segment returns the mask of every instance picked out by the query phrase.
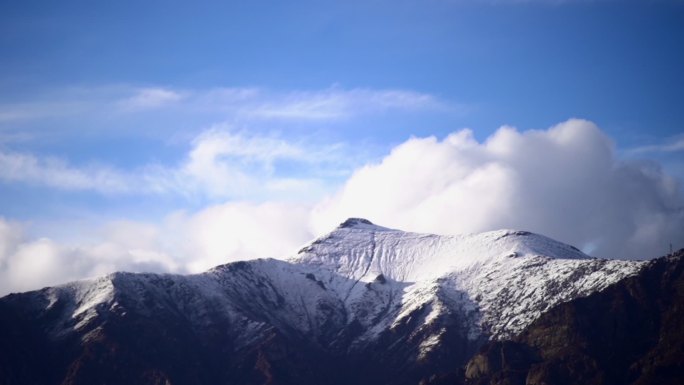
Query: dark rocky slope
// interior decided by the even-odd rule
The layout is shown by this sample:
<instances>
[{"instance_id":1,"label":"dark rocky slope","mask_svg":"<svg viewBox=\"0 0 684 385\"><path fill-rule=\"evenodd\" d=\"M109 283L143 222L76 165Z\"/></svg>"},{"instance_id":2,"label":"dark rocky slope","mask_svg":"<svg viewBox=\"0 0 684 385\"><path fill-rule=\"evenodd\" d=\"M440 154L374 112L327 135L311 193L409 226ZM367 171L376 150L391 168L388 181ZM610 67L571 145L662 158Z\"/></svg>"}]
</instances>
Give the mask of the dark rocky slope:
<instances>
[{"instance_id":1,"label":"dark rocky slope","mask_svg":"<svg viewBox=\"0 0 684 385\"><path fill-rule=\"evenodd\" d=\"M441 378L435 377L432 384L442 383L484 385L600 384L667 385L684 384L684 249L674 255L654 260L636 276L627 278L600 292L559 305L540 317L513 340L487 343L469 362L464 370Z\"/></svg>"},{"instance_id":2,"label":"dark rocky slope","mask_svg":"<svg viewBox=\"0 0 684 385\"><path fill-rule=\"evenodd\" d=\"M197 328L179 308L182 304L177 297L160 295L157 291L168 286L170 281L153 275L118 273L111 277L115 295L109 302L97 305L97 316L83 326L78 326L80 318L71 318L73 304L69 295L50 304L46 302L52 289L10 295L0 300L0 384L13 385L33 384L38 385L156 384L165 385L206 384L305 384L328 385L364 384L415 384L432 373L445 370L455 361L463 364L483 342L467 339L465 328L457 313L445 315L440 322L417 332L424 309L418 309L394 329L384 331L377 340L352 348L350 344L355 335L363 331L360 325L330 326L330 330L316 337L271 320L252 340L245 342L233 320L219 313L204 315L205 327ZM438 329L445 328L443 342L427 356L418 359L421 343ZM235 272L241 273L243 269L228 265L220 271L226 279L237 280ZM139 281L146 282L135 291L129 287ZM196 294L186 289L181 292L185 296ZM258 319L264 315L254 314L251 319ZM64 331L58 326L66 322Z\"/></svg>"}]
</instances>

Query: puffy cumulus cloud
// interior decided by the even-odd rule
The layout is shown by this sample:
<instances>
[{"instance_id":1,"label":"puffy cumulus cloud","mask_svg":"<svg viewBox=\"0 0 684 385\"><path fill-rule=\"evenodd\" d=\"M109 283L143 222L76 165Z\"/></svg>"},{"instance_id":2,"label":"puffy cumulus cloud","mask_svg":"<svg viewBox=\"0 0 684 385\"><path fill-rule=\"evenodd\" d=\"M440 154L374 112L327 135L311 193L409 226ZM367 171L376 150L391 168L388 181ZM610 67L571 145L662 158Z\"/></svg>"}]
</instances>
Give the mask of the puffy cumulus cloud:
<instances>
[{"instance_id":1,"label":"puffy cumulus cloud","mask_svg":"<svg viewBox=\"0 0 684 385\"><path fill-rule=\"evenodd\" d=\"M0 219L0 296L12 292L31 290L83 278L98 276L117 271L189 273L201 272L217 265L233 261L267 257L282 258L292 254L313 236L306 230L309 211L307 206L285 203L262 203L233 202L209 207L195 213L179 212L171 214L160 225L130 221L115 221L104 224L90 236L93 240L73 245L66 244L47 238L31 239L26 236L22 224Z\"/></svg>"},{"instance_id":2,"label":"puffy cumulus cloud","mask_svg":"<svg viewBox=\"0 0 684 385\"><path fill-rule=\"evenodd\" d=\"M211 206L191 215L181 212L170 216L167 222L168 234L183 234L169 244L183 256L185 265L190 272L200 272L214 266L232 261L265 257L282 258L293 254L299 246L311 239L312 235L306 227L310 208L304 205L270 202L259 204L244 202L233 202L224 204Z\"/></svg>"},{"instance_id":3,"label":"puffy cumulus cloud","mask_svg":"<svg viewBox=\"0 0 684 385\"><path fill-rule=\"evenodd\" d=\"M96 242L68 245L47 238L31 239L24 233L24 227L21 223L9 222L0 217L0 295L13 291L24 291L62 283L73 280L101 275L120 270L131 271L154 271L161 272L182 270L182 266L159 247L157 230L149 225L132 222L117 222L106 225L101 231L101 236Z\"/></svg>"},{"instance_id":4,"label":"puffy cumulus cloud","mask_svg":"<svg viewBox=\"0 0 684 385\"><path fill-rule=\"evenodd\" d=\"M684 202L678 184L655 164L620 161L615 157L611 141L591 122L573 119L546 130L519 131L511 127L503 127L482 143L477 142L469 130L456 132L441 140L434 138L413 138L398 146L378 164L368 165L356 171L337 194L318 205L312 213L312 225L315 232L323 232L346 217L361 216L383 225L416 231L448 234L477 232L502 228L527 229L576 245L596 256L616 258L643 258L665 253L671 241L678 247L684 246Z\"/></svg>"},{"instance_id":5,"label":"puffy cumulus cloud","mask_svg":"<svg viewBox=\"0 0 684 385\"><path fill-rule=\"evenodd\" d=\"M14 252L22 237L22 230L20 224L6 221L0 217L0 270L5 265L7 256Z\"/></svg>"}]
</instances>

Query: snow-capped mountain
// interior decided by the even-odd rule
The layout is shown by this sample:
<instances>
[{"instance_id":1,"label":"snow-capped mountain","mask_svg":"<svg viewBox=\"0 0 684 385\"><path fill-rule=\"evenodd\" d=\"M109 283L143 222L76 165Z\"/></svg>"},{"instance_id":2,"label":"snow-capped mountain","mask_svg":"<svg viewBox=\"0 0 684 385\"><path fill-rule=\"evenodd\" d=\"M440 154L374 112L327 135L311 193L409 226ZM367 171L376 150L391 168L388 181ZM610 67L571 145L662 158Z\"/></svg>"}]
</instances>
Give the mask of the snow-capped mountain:
<instances>
[{"instance_id":1,"label":"snow-capped mountain","mask_svg":"<svg viewBox=\"0 0 684 385\"><path fill-rule=\"evenodd\" d=\"M0 360L0 383L91 383L102 376L112 383L414 383L442 365L464 362L485 340L512 337L556 304L595 292L639 271L643 262L592 259L575 248L530 232L503 230L471 235L449 236L410 233L374 225L367 220L351 218L326 235L311 242L287 260L263 259L227 264L194 276L120 273L22 294L13 294L0 300L0 330L4 330ZM32 342L17 354L7 353L9 344L26 344L25 340ZM44 365L44 374L26 376L32 365ZM131 371L118 371L114 368L136 362Z\"/></svg>"},{"instance_id":2,"label":"snow-capped mountain","mask_svg":"<svg viewBox=\"0 0 684 385\"><path fill-rule=\"evenodd\" d=\"M471 235L449 236L410 233L374 225L367 220L351 218L332 232L304 247L290 262L317 268L327 280L323 282L343 298L346 307L365 325L370 326L368 337L392 326L415 310L429 304L431 309L425 315L426 325L442 313L456 309L469 316L469 334L474 338L483 334L496 338L511 336L518 332L547 309L560 302L596 291L638 271L642 262L594 259L573 247L536 234L523 231L502 230ZM375 325L371 325L373 319L382 320Z\"/></svg>"}]
</instances>

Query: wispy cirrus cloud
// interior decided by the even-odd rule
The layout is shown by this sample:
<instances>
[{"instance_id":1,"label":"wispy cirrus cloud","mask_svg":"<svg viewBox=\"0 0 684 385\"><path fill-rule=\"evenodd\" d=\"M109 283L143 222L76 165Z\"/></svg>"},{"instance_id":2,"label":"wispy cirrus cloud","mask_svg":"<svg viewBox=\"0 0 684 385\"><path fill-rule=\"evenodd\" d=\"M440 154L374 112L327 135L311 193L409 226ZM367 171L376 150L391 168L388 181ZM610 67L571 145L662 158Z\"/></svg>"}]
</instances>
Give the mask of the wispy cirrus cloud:
<instances>
[{"instance_id":1,"label":"wispy cirrus cloud","mask_svg":"<svg viewBox=\"0 0 684 385\"><path fill-rule=\"evenodd\" d=\"M331 174L338 178L351 170L351 165L362 161L363 156L341 156L339 143L321 142L282 132L302 124L320 125L391 112L395 114L431 111L450 111L458 113L462 107L433 95L409 90L329 87L324 89L301 91L278 91L249 87L198 89L194 90L164 87L111 86L73 89L43 94L39 100L0 104L0 117L6 117L0 124L0 181L47 187L67 191L89 191L108 195L157 194L217 198L240 197L256 193L293 195L296 190L318 193L326 189L324 181ZM84 139L122 137L126 140L153 137L155 148L144 151L146 156L171 142L183 149L171 159L146 161L136 164L125 161L129 155L126 149L111 157L124 160L126 166L116 166L111 162L95 158L92 163L50 155L49 148L54 144L79 147ZM108 146L107 139L89 143L88 147ZM306 173L297 172L305 165L312 166ZM33 148L32 142L43 141Z\"/></svg>"},{"instance_id":2,"label":"wispy cirrus cloud","mask_svg":"<svg viewBox=\"0 0 684 385\"><path fill-rule=\"evenodd\" d=\"M24 183L65 190L90 190L107 194L129 192L131 188L130 181L127 176L112 168L100 166L89 166L80 168L70 165L66 160L56 157L45 157L27 153L4 151L0 151L0 179L8 183Z\"/></svg>"},{"instance_id":3,"label":"wispy cirrus cloud","mask_svg":"<svg viewBox=\"0 0 684 385\"><path fill-rule=\"evenodd\" d=\"M251 135L232 131L220 125L206 130L192 141L192 147L182 163L174 169L166 172L174 176L168 179L175 181L173 190L214 197L259 195L258 191L285 193L290 189L294 191L304 188L318 191L322 188L324 175L308 174L302 177L289 177L280 171L277 162L288 162L291 167L308 167L311 163L329 164L336 169L340 167L350 167L337 144L319 144L288 140L272 135Z\"/></svg>"},{"instance_id":4,"label":"wispy cirrus cloud","mask_svg":"<svg viewBox=\"0 0 684 385\"><path fill-rule=\"evenodd\" d=\"M23 152L0 150L0 180L6 183L19 183L68 191L88 191L106 195L147 195L154 194L214 198L236 198L248 196L262 196L270 193L286 194L290 191L322 191L324 174L293 177L279 172L277 163L287 161L290 168L315 163L319 168L327 163L337 172L340 167L351 167L348 159L341 154L339 144L321 144L287 140L275 135L253 135L233 130L227 125L217 125L206 130L193 139L187 152L177 164L168 165L151 163L129 170L98 164L75 165L60 157L46 156Z\"/></svg>"},{"instance_id":5,"label":"wispy cirrus cloud","mask_svg":"<svg viewBox=\"0 0 684 385\"><path fill-rule=\"evenodd\" d=\"M680 135L670 139L670 140L663 143L652 145L641 146L628 150L629 153L634 154L657 153L671 153L675 152L684 151L684 135Z\"/></svg>"},{"instance_id":6,"label":"wispy cirrus cloud","mask_svg":"<svg viewBox=\"0 0 684 385\"><path fill-rule=\"evenodd\" d=\"M255 118L259 119L308 120L335 120L377 113L389 110L408 111L437 110L451 110L455 112L462 112L466 109L464 105L448 102L430 94L410 90L357 88L347 89L336 86L330 88L315 90L297 90L281 92L257 88L223 88L204 90L143 89L131 98L125 99L125 102L134 101L138 104L153 104L158 107L165 103L183 100L180 107L195 111L215 111L222 112L246 119ZM179 108L179 104L175 104L172 108Z\"/></svg>"},{"instance_id":7,"label":"wispy cirrus cloud","mask_svg":"<svg viewBox=\"0 0 684 385\"><path fill-rule=\"evenodd\" d=\"M120 102L123 108L132 109L143 109L156 108L171 104L182 100L183 96L181 93L170 89L162 88L142 88L144 89L137 90L134 95L125 99Z\"/></svg>"},{"instance_id":8,"label":"wispy cirrus cloud","mask_svg":"<svg viewBox=\"0 0 684 385\"><path fill-rule=\"evenodd\" d=\"M399 110L410 111L448 109L461 112L465 110L465 106L457 105L451 105L430 94L404 90L386 90L354 89L348 90L332 88L327 90L308 92L298 92L282 95L274 95L263 102L246 107L242 112L250 116L271 119L288 119L325 120L346 118L390 110Z\"/></svg>"},{"instance_id":9,"label":"wispy cirrus cloud","mask_svg":"<svg viewBox=\"0 0 684 385\"><path fill-rule=\"evenodd\" d=\"M181 89L169 87L146 87L110 86L87 89L56 91L36 101L9 102L0 105L0 122L17 122L62 116L86 116L90 114L95 117L104 112L109 116L113 114L135 114L152 110L161 112L166 111L173 114L196 115L208 114L221 116L225 120L314 120L319 121L345 119L389 111L419 112L439 110L462 114L468 110L467 105L441 99L434 95L411 90L393 89L347 88L336 86L324 89L279 91L253 87L232 87L200 89Z\"/></svg>"}]
</instances>

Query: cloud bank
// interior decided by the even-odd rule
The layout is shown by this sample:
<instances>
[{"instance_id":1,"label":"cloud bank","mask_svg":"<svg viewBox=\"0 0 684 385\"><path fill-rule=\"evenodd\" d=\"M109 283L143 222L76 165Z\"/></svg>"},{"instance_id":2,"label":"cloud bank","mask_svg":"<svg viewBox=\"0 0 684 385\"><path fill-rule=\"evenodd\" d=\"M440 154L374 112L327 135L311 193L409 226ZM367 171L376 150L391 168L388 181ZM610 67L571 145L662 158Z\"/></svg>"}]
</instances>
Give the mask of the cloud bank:
<instances>
[{"instance_id":1,"label":"cloud bank","mask_svg":"<svg viewBox=\"0 0 684 385\"><path fill-rule=\"evenodd\" d=\"M158 229L152 226L131 222L110 223L105 226L110 234L100 242L75 245L63 244L47 238L33 239L26 238L23 225L0 218L0 284L0 294L40 288L44 286L60 284L68 281L106 274L117 270L138 271L178 271L177 263L169 256L159 251L155 238Z\"/></svg>"},{"instance_id":2,"label":"cloud bank","mask_svg":"<svg viewBox=\"0 0 684 385\"><path fill-rule=\"evenodd\" d=\"M570 120L544 131L535 130L520 132L511 127L503 127L482 143L477 142L469 129L453 133L441 141L433 137L411 139L398 146L379 164L366 166L355 172L339 193L316 207L311 215L315 231L322 231L347 216L363 216L373 221L408 230L449 234L477 232L501 228L511 228L531 230L580 247L596 256L615 258L643 258L665 253L671 242L680 247L684 247L684 203L679 185L654 163L624 162L616 159L611 141L592 123L584 120Z\"/></svg>"},{"instance_id":3,"label":"cloud bank","mask_svg":"<svg viewBox=\"0 0 684 385\"><path fill-rule=\"evenodd\" d=\"M117 271L186 273L198 273L220 264L238 260L266 257L281 258L291 254L312 237L306 226L310 207L288 203L267 203L259 204L239 202L209 206L193 214L181 211L169 214L161 223L155 224L126 221L116 221L104 224L92 234L88 234L90 241L77 244L65 244L46 238L32 239L27 236L23 225L0 218L0 296L12 292L31 290L84 278L98 276ZM89 229L78 229L86 234Z\"/></svg>"},{"instance_id":4,"label":"cloud bank","mask_svg":"<svg viewBox=\"0 0 684 385\"><path fill-rule=\"evenodd\" d=\"M446 234L469 233L505 228L531 230L576 246L595 256L611 258L647 258L667 253L671 242L676 249L684 246L684 200L679 182L665 173L656 163L619 160L610 140L591 122L573 119L545 130L520 131L512 127L503 127L480 143L469 129L455 132L443 139L432 137L410 139L392 149L381 161L358 168L334 193L323 199L313 198L297 203L282 201L250 202L240 199L212 205L195 212L173 212L159 223L149 224L125 221L105 224L96 240L88 244L65 245L49 239L30 239L23 235L22 224L0 220L0 293L37 288L41 286L118 270L186 272L198 272L220 263L259 257L286 257L307 240L330 230L347 217L365 217L381 225L412 231ZM296 160L314 165L323 152L311 154L297 144L268 138L235 137L220 131L211 131L197 138L185 162L169 172L176 176L165 180L182 180L210 191L223 191L239 181L230 168L239 165L238 171L247 176L253 173L252 165L267 175L277 168L278 159ZM310 186L294 178L289 191L309 196ZM255 180L266 187L277 178ZM193 182L193 176L206 178Z\"/></svg>"}]
</instances>

